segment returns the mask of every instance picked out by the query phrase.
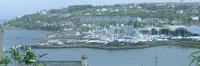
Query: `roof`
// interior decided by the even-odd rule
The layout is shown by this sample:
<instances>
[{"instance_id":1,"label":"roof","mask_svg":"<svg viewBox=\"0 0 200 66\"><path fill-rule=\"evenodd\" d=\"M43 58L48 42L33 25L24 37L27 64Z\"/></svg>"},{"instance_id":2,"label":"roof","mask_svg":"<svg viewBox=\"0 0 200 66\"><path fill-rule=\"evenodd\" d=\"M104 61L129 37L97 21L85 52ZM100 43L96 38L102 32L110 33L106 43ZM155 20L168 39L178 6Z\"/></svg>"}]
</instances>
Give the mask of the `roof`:
<instances>
[{"instance_id":1,"label":"roof","mask_svg":"<svg viewBox=\"0 0 200 66\"><path fill-rule=\"evenodd\" d=\"M44 63L48 66L82 66L82 62L80 61L41 61L39 62Z\"/></svg>"},{"instance_id":2,"label":"roof","mask_svg":"<svg viewBox=\"0 0 200 66\"><path fill-rule=\"evenodd\" d=\"M200 34L200 27L198 26L180 26L182 25L175 26L171 26L167 25L169 26L157 27L153 27L143 28L139 30L148 30L155 29L159 31L163 29L166 29L172 31L179 30L181 28L186 30L190 32L190 33L199 34Z\"/></svg>"},{"instance_id":3,"label":"roof","mask_svg":"<svg viewBox=\"0 0 200 66\"><path fill-rule=\"evenodd\" d=\"M198 34L200 34L200 27L198 26L171 26L168 28L166 28L172 31L179 30L180 29L184 29L191 33Z\"/></svg>"},{"instance_id":4,"label":"roof","mask_svg":"<svg viewBox=\"0 0 200 66\"><path fill-rule=\"evenodd\" d=\"M159 28L157 27L147 27L143 28L139 28L139 30L150 30L154 29L159 30Z\"/></svg>"},{"instance_id":5,"label":"roof","mask_svg":"<svg viewBox=\"0 0 200 66\"><path fill-rule=\"evenodd\" d=\"M200 27L198 26L188 26L190 27L185 27L186 30L192 33L199 34L200 34Z\"/></svg>"},{"instance_id":6,"label":"roof","mask_svg":"<svg viewBox=\"0 0 200 66\"><path fill-rule=\"evenodd\" d=\"M47 65L45 66L82 66L82 62L80 61L39 61L40 63L45 64ZM27 65L20 63L18 63L14 66L27 66ZM44 66L46 65L42 65L40 66Z\"/></svg>"},{"instance_id":7,"label":"roof","mask_svg":"<svg viewBox=\"0 0 200 66\"><path fill-rule=\"evenodd\" d=\"M182 25L178 26L174 26L166 25L168 26L158 27L149 27L139 29L141 30L150 30L154 29L159 31L163 29L167 29L171 31L173 31L177 29L178 28L184 28L186 26L180 26Z\"/></svg>"},{"instance_id":8,"label":"roof","mask_svg":"<svg viewBox=\"0 0 200 66\"><path fill-rule=\"evenodd\" d=\"M158 28L161 30L162 29L167 29L171 31L173 31L177 29L178 28L184 28L186 26L166 26Z\"/></svg>"}]
</instances>

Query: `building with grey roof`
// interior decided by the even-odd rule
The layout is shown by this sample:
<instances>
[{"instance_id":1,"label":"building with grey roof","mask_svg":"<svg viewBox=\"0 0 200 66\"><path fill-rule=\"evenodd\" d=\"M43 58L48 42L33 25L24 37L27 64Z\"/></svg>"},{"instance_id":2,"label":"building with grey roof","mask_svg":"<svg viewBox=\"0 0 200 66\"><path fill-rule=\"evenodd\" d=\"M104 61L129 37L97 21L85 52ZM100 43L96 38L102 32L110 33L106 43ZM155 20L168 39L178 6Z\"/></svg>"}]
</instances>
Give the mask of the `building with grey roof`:
<instances>
[{"instance_id":1,"label":"building with grey roof","mask_svg":"<svg viewBox=\"0 0 200 66\"><path fill-rule=\"evenodd\" d=\"M160 34L172 36L200 36L200 27L198 26L165 26L163 27L150 27L149 29L149 27L145 29L146 28L140 29L140 32L143 34L150 34L154 35L159 34L160 36Z\"/></svg>"},{"instance_id":2,"label":"building with grey roof","mask_svg":"<svg viewBox=\"0 0 200 66\"><path fill-rule=\"evenodd\" d=\"M48 66L82 66L82 62L80 61L41 61L39 62L44 63Z\"/></svg>"},{"instance_id":3,"label":"building with grey roof","mask_svg":"<svg viewBox=\"0 0 200 66\"><path fill-rule=\"evenodd\" d=\"M79 18L81 22L124 22L133 21L137 19L137 17L123 16L80 16Z\"/></svg>"},{"instance_id":4,"label":"building with grey roof","mask_svg":"<svg viewBox=\"0 0 200 66\"><path fill-rule=\"evenodd\" d=\"M38 62L44 64L40 66L46 66L44 65L49 66L88 66L88 61L87 63L88 56L87 55L83 55L82 58L82 60L80 61L40 61ZM22 63L17 62L14 66L28 66Z\"/></svg>"}]
</instances>

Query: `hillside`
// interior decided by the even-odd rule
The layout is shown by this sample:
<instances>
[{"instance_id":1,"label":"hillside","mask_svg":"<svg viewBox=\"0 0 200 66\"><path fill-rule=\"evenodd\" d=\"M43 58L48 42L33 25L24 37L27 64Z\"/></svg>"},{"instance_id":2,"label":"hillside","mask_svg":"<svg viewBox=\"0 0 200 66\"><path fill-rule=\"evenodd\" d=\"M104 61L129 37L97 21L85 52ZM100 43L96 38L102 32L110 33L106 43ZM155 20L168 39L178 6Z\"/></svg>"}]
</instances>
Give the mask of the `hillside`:
<instances>
[{"instance_id":1,"label":"hillside","mask_svg":"<svg viewBox=\"0 0 200 66\"><path fill-rule=\"evenodd\" d=\"M121 5L121 4L114 5L98 6L86 5L82 5L70 6L66 8L58 9L43 10L39 12L32 14L21 16L4 23L4 27L6 28L13 27L31 29L52 30L62 30L68 28L75 29L79 28L84 30L85 29L91 29L95 27L90 27L80 28L85 26L82 25L89 24L96 24L100 26L104 26L111 24L122 24L129 25L132 23L139 27L151 25L157 26L166 25L166 24L171 25L175 25L179 24L186 25L199 24L200 7L199 3L141 3L139 4L125 4Z\"/></svg>"}]
</instances>

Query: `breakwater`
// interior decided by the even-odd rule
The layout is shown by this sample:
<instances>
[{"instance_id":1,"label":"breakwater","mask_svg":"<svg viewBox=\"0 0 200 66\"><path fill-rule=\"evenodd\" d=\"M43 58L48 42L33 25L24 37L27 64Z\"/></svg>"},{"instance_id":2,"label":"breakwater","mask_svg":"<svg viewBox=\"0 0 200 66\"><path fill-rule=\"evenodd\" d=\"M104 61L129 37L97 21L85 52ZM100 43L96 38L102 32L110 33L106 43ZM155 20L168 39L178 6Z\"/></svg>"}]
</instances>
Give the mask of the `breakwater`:
<instances>
[{"instance_id":1,"label":"breakwater","mask_svg":"<svg viewBox=\"0 0 200 66\"><path fill-rule=\"evenodd\" d=\"M33 48L49 48L47 49L56 48L88 48L103 49L113 50L124 49L139 49L152 47L156 46L169 45L174 45L183 47L194 48L200 47L200 42L198 41L186 40L188 41L182 40L171 40L169 41L151 41L140 44L124 44L114 45L116 44L112 45L106 45L90 44L81 44L65 45L66 44L62 45L32 45Z\"/></svg>"}]
</instances>

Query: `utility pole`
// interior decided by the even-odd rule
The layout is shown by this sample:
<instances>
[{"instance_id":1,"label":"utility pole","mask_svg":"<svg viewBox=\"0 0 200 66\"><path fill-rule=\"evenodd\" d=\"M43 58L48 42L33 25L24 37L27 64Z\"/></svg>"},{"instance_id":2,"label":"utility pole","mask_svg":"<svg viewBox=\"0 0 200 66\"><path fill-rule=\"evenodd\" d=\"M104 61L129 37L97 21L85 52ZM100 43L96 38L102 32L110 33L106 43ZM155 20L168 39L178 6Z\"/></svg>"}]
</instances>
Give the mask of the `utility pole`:
<instances>
[{"instance_id":1,"label":"utility pole","mask_svg":"<svg viewBox=\"0 0 200 66\"><path fill-rule=\"evenodd\" d=\"M158 59L156 55L155 60L155 66L157 66L158 61L156 60Z\"/></svg>"},{"instance_id":2,"label":"utility pole","mask_svg":"<svg viewBox=\"0 0 200 66\"><path fill-rule=\"evenodd\" d=\"M3 29L0 23L0 56L3 56Z\"/></svg>"}]
</instances>

